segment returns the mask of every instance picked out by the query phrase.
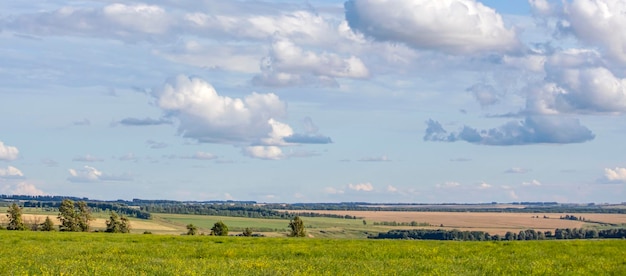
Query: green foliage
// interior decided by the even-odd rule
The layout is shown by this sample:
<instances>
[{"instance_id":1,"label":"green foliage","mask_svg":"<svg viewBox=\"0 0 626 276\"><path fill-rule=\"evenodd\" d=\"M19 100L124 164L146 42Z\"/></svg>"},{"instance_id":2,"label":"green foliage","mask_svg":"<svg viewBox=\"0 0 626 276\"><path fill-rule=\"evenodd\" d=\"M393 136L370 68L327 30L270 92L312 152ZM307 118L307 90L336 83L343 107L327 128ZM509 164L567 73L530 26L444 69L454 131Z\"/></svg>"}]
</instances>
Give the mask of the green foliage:
<instances>
[{"instance_id":1,"label":"green foliage","mask_svg":"<svg viewBox=\"0 0 626 276\"><path fill-rule=\"evenodd\" d=\"M115 233L130 233L131 228L129 219L125 216L123 215L120 217L116 212L112 211L111 210L109 220L106 221L106 232Z\"/></svg>"},{"instance_id":2,"label":"green foliage","mask_svg":"<svg viewBox=\"0 0 626 276\"><path fill-rule=\"evenodd\" d=\"M90 227L89 223L93 218L90 210L86 203L83 201L78 202L76 207L72 200L66 199L61 202L59 207L59 211L58 218L61 222L60 229L61 231L82 232L88 232Z\"/></svg>"},{"instance_id":3,"label":"green foliage","mask_svg":"<svg viewBox=\"0 0 626 276\"><path fill-rule=\"evenodd\" d=\"M49 216L46 216L46 218L44 222L40 225L40 230L43 231L54 231L54 223L52 220Z\"/></svg>"},{"instance_id":4,"label":"green foliage","mask_svg":"<svg viewBox=\"0 0 626 276\"><path fill-rule=\"evenodd\" d=\"M248 239L232 237L184 237L169 235L109 235L92 233L36 232L31 231L21 232L0 231L0 270L3 275L235 275L626 275L626 240L493 242L467 242L325 239L300 239L278 238Z\"/></svg>"},{"instance_id":5,"label":"green foliage","mask_svg":"<svg viewBox=\"0 0 626 276\"><path fill-rule=\"evenodd\" d=\"M188 230L186 234L189 235L196 235L198 231L198 229L195 225L191 224L189 224L186 226L187 230Z\"/></svg>"},{"instance_id":6,"label":"green foliage","mask_svg":"<svg viewBox=\"0 0 626 276\"><path fill-rule=\"evenodd\" d=\"M253 235L253 231L249 228L245 228L242 233L242 236L249 237L251 237Z\"/></svg>"},{"instance_id":7,"label":"green foliage","mask_svg":"<svg viewBox=\"0 0 626 276\"><path fill-rule=\"evenodd\" d=\"M228 236L228 226L221 221L217 221L211 229L211 235L218 236Z\"/></svg>"},{"instance_id":8,"label":"green foliage","mask_svg":"<svg viewBox=\"0 0 626 276\"><path fill-rule=\"evenodd\" d=\"M289 235L291 237L305 237L306 235L305 226L304 228L304 223L300 218L299 216L295 216L290 222L288 226L291 229Z\"/></svg>"},{"instance_id":9,"label":"green foliage","mask_svg":"<svg viewBox=\"0 0 626 276\"><path fill-rule=\"evenodd\" d=\"M8 208L7 212L8 224L6 228L8 230L21 230L19 231L27 230L27 228L23 221L22 216L22 208L21 208L15 203L14 203Z\"/></svg>"}]
</instances>

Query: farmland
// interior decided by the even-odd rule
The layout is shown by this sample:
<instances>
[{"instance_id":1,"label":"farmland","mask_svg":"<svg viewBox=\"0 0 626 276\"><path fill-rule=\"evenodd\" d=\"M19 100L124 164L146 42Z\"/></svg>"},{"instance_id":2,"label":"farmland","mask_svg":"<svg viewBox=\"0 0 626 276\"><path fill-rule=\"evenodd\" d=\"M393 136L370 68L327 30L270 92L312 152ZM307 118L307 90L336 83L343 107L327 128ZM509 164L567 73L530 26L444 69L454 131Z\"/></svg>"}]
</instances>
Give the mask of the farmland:
<instances>
[{"instance_id":1,"label":"farmland","mask_svg":"<svg viewBox=\"0 0 626 276\"><path fill-rule=\"evenodd\" d=\"M335 239L220 237L128 234L0 231L0 255L0 270L9 275L213 275L217 274L254 275L352 275L385 274L409 275L426 274L451 275L520 275L543 274L612 275L626 275L626 240L490 242L459 242Z\"/></svg>"}]
</instances>

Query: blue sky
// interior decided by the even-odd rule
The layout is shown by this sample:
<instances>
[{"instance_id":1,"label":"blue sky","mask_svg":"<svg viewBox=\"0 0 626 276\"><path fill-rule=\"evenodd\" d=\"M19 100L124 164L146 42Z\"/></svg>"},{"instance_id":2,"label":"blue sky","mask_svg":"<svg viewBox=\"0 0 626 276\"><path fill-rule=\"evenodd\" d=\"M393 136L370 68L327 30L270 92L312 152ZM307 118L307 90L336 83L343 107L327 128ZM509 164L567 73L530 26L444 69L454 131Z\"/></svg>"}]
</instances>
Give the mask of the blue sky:
<instances>
[{"instance_id":1,"label":"blue sky","mask_svg":"<svg viewBox=\"0 0 626 276\"><path fill-rule=\"evenodd\" d=\"M4 1L0 6L0 193L72 195L100 199L255 200L261 202L510 202L514 201L623 202L626 182L626 149L622 146L626 128L626 32L626 1L608 0L543 1L407 0L293 1L87 1Z\"/></svg>"}]
</instances>

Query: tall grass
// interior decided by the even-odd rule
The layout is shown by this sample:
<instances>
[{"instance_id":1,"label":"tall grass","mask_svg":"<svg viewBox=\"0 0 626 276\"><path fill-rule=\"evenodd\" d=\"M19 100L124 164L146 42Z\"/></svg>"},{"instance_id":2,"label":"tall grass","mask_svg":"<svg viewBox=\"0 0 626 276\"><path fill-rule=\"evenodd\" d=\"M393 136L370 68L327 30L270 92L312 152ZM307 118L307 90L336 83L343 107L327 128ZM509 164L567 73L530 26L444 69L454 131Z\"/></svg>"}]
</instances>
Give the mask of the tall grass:
<instances>
[{"instance_id":1,"label":"tall grass","mask_svg":"<svg viewBox=\"0 0 626 276\"><path fill-rule=\"evenodd\" d=\"M626 240L486 242L464 242L332 239L220 237L90 233L30 232L0 231L0 269L3 275L416 275L420 274L443 275L555 275L569 274L582 275L626 275Z\"/></svg>"}]
</instances>

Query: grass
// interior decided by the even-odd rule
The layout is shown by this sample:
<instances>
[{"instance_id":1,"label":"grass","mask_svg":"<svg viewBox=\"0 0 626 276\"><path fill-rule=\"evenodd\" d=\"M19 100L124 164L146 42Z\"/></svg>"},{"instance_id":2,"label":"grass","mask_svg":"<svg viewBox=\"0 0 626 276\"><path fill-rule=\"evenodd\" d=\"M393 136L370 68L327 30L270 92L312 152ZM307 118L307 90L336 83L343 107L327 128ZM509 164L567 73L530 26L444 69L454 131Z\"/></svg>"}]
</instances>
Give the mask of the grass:
<instances>
[{"instance_id":1,"label":"grass","mask_svg":"<svg viewBox=\"0 0 626 276\"><path fill-rule=\"evenodd\" d=\"M626 240L533 241L511 242L461 242L335 239L222 237L126 234L0 231L0 271L5 275L382 275L580 275L626 275Z\"/></svg>"}]
</instances>

